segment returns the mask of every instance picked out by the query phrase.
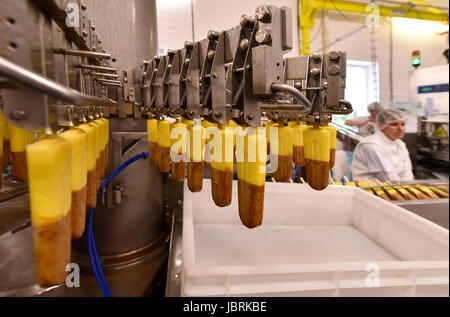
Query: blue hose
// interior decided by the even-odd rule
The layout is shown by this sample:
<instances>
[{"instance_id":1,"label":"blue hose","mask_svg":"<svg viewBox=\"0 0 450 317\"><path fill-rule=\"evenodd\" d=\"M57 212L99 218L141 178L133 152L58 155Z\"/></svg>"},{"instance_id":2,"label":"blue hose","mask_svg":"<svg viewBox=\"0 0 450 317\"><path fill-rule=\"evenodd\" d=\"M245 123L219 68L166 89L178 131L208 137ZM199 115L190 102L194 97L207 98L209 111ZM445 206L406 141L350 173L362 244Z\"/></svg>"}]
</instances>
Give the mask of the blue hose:
<instances>
[{"instance_id":1,"label":"blue hose","mask_svg":"<svg viewBox=\"0 0 450 317\"><path fill-rule=\"evenodd\" d=\"M101 270L101 265L100 267L99 263L95 262L97 257L99 256L94 254L93 250L95 246L95 240L93 240L92 223L93 216L94 212L94 209L91 209L90 212L88 230L88 240L89 248L90 262L95 276L101 290L105 297L111 297L110 293L109 288L107 290L107 284L105 288L103 281L107 282L104 278L103 273ZM101 279L97 270L97 263L99 267L99 269L102 273L102 275L103 279Z\"/></svg>"},{"instance_id":2,"label":"blue hose","mask_svg":"<svg viewBox=\"0 0 450 317\"><path fill-rule=\"evenodd\" d=\"M88 235L89 253L91 265L98 284L101 290L105 297L112 297L112 295L109 288L102 270L100 262L95 243L93 231L93 217L95 209L91 209L90 212L88 226ZM145 159L149 156L149 152L144 152L134 156L123 163L111 174L101 186L97 194L97 200L100 200L103 191L112 179L124 169L133 163L141 159Z\"/></svg>"}]
</instances>

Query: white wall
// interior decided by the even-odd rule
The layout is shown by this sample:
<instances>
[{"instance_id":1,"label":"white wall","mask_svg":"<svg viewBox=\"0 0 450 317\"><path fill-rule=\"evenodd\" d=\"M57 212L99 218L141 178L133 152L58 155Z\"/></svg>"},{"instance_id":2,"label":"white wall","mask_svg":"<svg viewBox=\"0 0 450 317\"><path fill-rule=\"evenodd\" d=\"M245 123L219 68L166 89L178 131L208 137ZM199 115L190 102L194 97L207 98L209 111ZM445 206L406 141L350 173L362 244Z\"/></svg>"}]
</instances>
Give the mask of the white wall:
<instances>
[{"instance_id":1,"label":"white wall","mask_svg":"<svg viewBox=\"0 0 450 317\"><path fill-rule=\"evenodd\" d=\"M297 17L297 0L210 0L192 0L194 9L194 18L195 40L200 40L206 38L207 32L210 30L224 30L239 25L240 17L245 14L253 16L258 5L263 4L271 4L280 7L286 6L291 8L293 17L292 30L293 28L293 49L285 56L294 56L298 55L298 44Z\"/></svg>"},{"instance_id":2,"label":"white wall","mask_svg":"<svg viewBox=\"0 0 450 317\"><path fill-rule=\"evenodd\" d=\"M204 38L209 30L223 30L238 25L240 18L242 14L253 15L256 8L259 4L272 4L278 6L290 6L293 12L293 38L294 48L287 56L297 55L299 50L297 24L297 0L192 0L194 27L194 35L192 39L191 0L157 0L159 32L159 46L167 48L177 48L182 47L185 40L200 40ZM392 22L393 34L393 101L408 101L408 72L413 69L410 62L412 50L421 50L422 67L429 67L448 63L441 53L448 47L448 36L435 35L436 24L424 21L414 20L397 19ZM326 34L330 42L356 29L365 23L365 16L331 11L324 14L319 10L315 20L315 25L311 32L311 45L312 51L318 50L323 47L323 34ZM390 100L389 81L389 28L390 18L381 18L378 30L377 53L377 60L379 64L379 74L380 102L388 106ZM347 51L348 60L371 61L370 38L370 32L367 28L331 46L331 50ZM434 0L433 4L444 5L448 8L448 3Z\"/></svg>"},{"instance_id":3,"label":"white wall","mask_svg":"<svg viewBox=\"0 0 450 317\"><path fill-rule=\"evenodd\" d=\"M192 21L191 0L156 0L158 25L158 41L159 48L170 49L178 49L183 47L185 41L192 41Z\"/></svg>"},{"instance_id":4,"label":"white wall","mask_svg":"<svg viewBox=\"0 0 450 317\"><path fill-rule=\"evenodd\" d=\"M393 19L392 23L393 41L393 70L393 101L408 101L408 72L414 69L411 65L411 54L413 50L420 50L422 61L421 68L447 64L446 58L441 54L448 46L448 35L436 35L435 31L440 24L433 22L405 19ZM381 17L380 25L377 29L377 61L379 65L379 76L380 98L381 103L387 106L390 100L389 79L390 50L389 39L390 18ZM346 51L348 59L366 61L371 61L370 29L366 28L330 47L329 50L337 50ZM365 23L365 17L346 13L328 12L324 22L330 43L356 29ZM311 31L312 37L317 34L311 45L312 50L318 50L323 47L323 31L320 25L322 20L320 11L316 17L314 29ZM352 22L343 17L354 19Z\"/></svg>"}]
</instances>

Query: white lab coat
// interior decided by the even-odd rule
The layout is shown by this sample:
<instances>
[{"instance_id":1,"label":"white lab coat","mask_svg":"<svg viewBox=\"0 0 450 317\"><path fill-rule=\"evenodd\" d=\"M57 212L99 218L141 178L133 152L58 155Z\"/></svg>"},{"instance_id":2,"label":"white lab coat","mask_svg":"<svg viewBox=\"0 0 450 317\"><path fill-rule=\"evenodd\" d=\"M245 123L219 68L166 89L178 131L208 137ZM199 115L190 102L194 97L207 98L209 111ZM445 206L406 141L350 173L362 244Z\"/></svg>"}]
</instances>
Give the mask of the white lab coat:
<instances>
[{"instance_id":1,"label":"white lab coat","mask_svg":"<svg viewBox=\"0 0 450 317\"><path fill-rule=\"evenodd\" d=\"M363 136L368 136L374 133L375 129L375 123L370 121L364 124L365 125L358 126L358 132ZM367 116L363 116L365 117L356 117L350 120L361 123L368 120L370 118Z\"/></svg>"},{"instance_id":2,"label":"white lab coat","mask_svg":"<svg viewBox=\"0 0 450 317\"><path fill-rule=\"evenodd\" d=\"M399 139L393 141L384 135L384 133L378 130L376 133L361 140L355 149L352 166L352 173L353 177L357 176L363 179L367 178L370 180L377 178L382 181L392 181L413 180L412 165L409 157L409 153L404 142Z\"/></svg>"}]
</instances>

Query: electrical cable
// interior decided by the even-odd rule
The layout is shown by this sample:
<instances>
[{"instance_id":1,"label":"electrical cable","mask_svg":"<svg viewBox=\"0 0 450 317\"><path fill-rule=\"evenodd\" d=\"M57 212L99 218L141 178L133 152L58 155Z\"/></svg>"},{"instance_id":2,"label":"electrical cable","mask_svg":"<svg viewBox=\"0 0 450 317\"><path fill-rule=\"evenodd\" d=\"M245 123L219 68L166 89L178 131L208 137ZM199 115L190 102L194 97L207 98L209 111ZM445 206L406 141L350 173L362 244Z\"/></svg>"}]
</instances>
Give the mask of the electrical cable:
<instances>
[{"instance_id":1,"label":"electrical cable","mask_svg":"<svg viewBox=\"0 0 450 317\"><path fill-rule=\"evenodd\" d=\"M112 295L109 288L102 270L98 254L95 243L93 231L93 217L95 209L91 209L90 212L88 226L88 235L89 253L91 265L96 279L99 286L101 290L105 297L112 297ZM134 156L123 163L111 174L101 186L97 194L97 200L100 200L103 191L111 180L123 170L130 165L137 161L141 159L145 159L149 156L149 152L144 152Z\"/></svg>"}]
</instances>

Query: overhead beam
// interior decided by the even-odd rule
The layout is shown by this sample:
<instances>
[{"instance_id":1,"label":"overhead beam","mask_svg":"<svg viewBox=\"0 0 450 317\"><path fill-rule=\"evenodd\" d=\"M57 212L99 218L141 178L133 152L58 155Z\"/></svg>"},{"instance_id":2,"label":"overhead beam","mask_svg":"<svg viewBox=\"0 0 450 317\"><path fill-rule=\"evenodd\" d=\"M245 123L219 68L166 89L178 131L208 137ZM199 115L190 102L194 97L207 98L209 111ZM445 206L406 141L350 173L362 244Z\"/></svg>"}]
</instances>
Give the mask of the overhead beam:
<instances>
[{"instance_id":1,"label":"overhead beam","mask_svg":"<svg viewBox=\"0 0 450 317\"><path fill-rule=\"evenodd\" d=\"M448 23L449 19L449 14L438 10L430 10L430 8L420 9L422 8L416 7L410 3L405 3L404 5L396 6L391 6L378 4L380 15L387 17L397 17L417 19L442 22ZM310 8L315 9L330 10L362 14L367 14L366 8L369 3L338 0L310 0ZM419 2L422 0L414 0Z\"/></svg>"},{"instance_id":2,"label":"overhead beam","mask_svg":"<svg viewBox=\"0 0 450 317\"><path fill-rule=\"evenodd\" d=\"M301 41L300 54L307 55L311 54L311 47L310 31L314 24L314 20L317 12L317 8L311 8L311 0L301 0L301 8L299 8L300 12L300 21Z\"/></svg>"}]
</instances>

